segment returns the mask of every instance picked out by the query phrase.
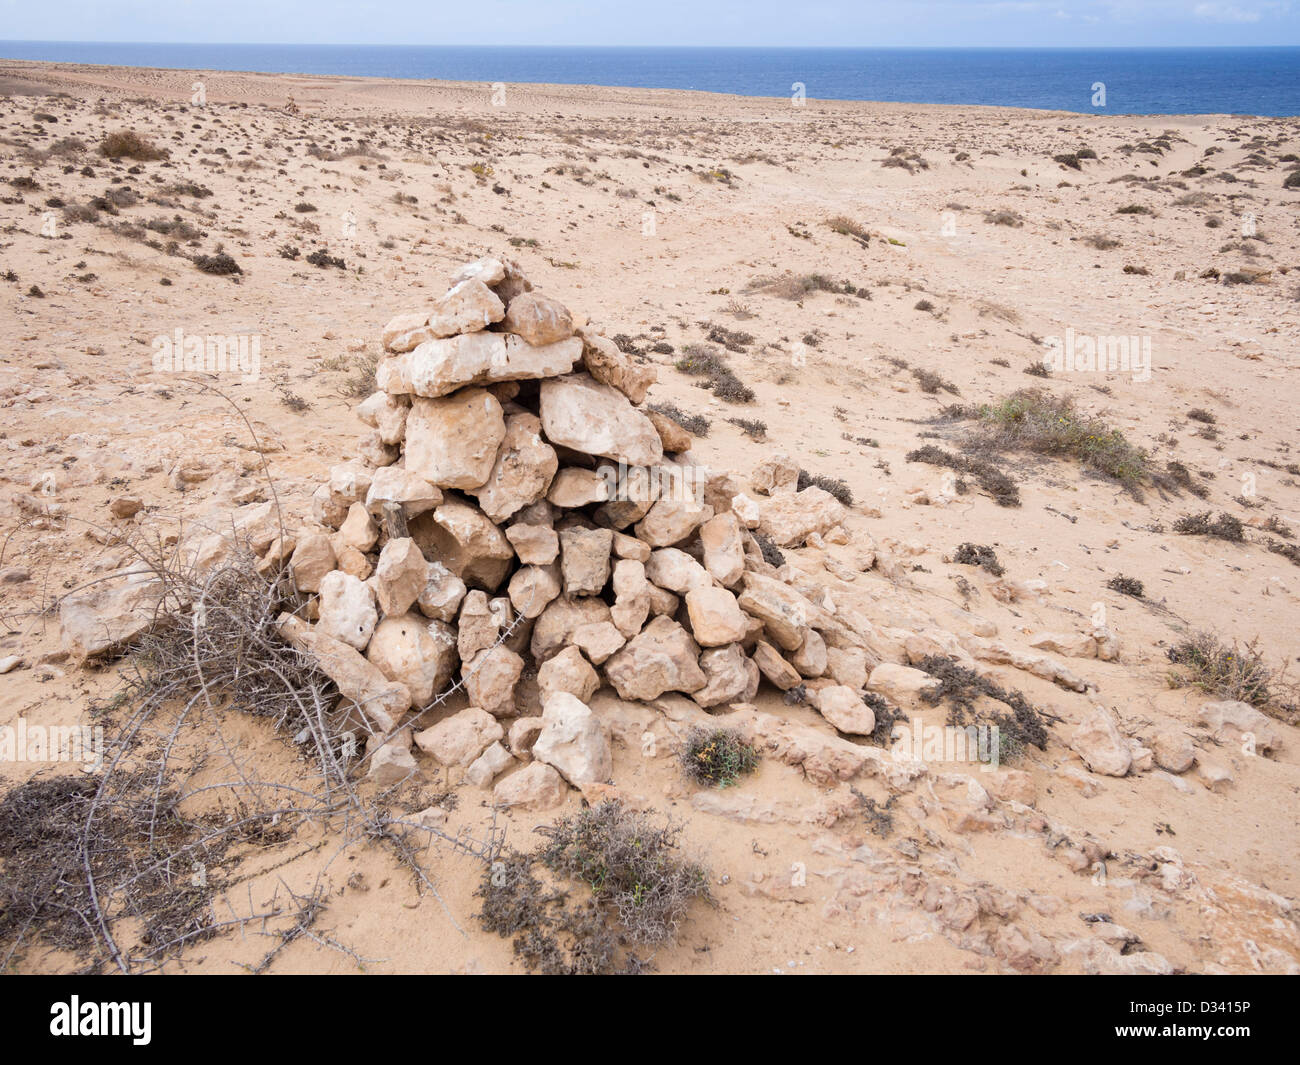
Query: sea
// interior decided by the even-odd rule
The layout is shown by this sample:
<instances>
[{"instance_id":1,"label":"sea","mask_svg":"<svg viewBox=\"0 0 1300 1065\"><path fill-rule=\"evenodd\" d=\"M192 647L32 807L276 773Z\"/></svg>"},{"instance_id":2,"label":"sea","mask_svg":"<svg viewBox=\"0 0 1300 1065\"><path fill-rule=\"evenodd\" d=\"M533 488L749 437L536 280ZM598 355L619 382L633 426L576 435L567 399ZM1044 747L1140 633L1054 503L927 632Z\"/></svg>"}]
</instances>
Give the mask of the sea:
<instances>
[{"instance_id":1,"label":"sea","mask_svg":"<svg viewBox=\"0 0 1300 1065\"><path fill-rule=\"evenodd\" d=\"M951 104L1004 106L1111 114L1234 114L1272 116L1300 116L1300 47L1096 48L847 48L513 47L58 42L46 41L0 41L0 57L123 66L514 83L542 83L696 90L749 96Z\"/></svg>"}]
</instances>

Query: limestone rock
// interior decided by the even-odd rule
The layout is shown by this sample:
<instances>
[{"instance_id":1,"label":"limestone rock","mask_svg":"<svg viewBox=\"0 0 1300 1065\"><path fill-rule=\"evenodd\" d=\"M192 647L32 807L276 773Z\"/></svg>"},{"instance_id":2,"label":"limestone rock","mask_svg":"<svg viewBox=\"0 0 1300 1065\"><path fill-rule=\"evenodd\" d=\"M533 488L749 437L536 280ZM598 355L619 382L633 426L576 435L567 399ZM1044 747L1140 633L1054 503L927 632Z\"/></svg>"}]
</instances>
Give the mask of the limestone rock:
<instances>
[{"instance_id":1,"label":"limestone rock","mask_svg":"<svg viewBox=\"0 0 1300 1065\"><path fill-rule=\"evenodd\" d=\"M562 691L572 694L584 703L588 701L600 686L600 680L595 670L586 660L577 646L569 646L542 664L538 672L538 688L543 702L554 692Z\"/></svg>"},{"instance_id":2,"label":"limestone rock","mask_svg":"<svg viewBox=\"0 0 1300 1065\"><path fill-rule=\"evenodd\" d=\"M689 450L693 441L691 434L674 419L656 410L645 410L646 415L654 426L659 435L665 453L679 453Z\"/></svg>"},{"instance_id":3,"label":"limestone rock","mask_svg":"<svg viewBox=\"0 0 1300 1065\"><path fill-rule=\"evenodd\" d=\"M850 648L842 649L827 646L827 659L829 673L836 682L856 690L865 689L870 671L866 652L859 648Z\"/></svg>"},{"instance_id":4,"label":"limestone rock","mask_svg":"<svg viewBox=\"0 0 1300 1065\"><path fill-rule=\"evenodd\" d=\"M652 700L668 691L679 691L689 694L706 686L707 678L699 666L699 646L679 624L666 617L657 617L605 663L604 668L607 678L624 700Z\"/></svg>"},{"instance_id":5,"label":"limestone rock","mask_svg":"<svg viewBox=\"0 0 1300 1065\"><path fill-rule=\"evenodd\" d=\"M543 728L532 748L534 761L550 765L578 789L607 781L612 774L613 760L610 745L599 720L589 707L570 693L559 691L548 696L543 703Z\"/></svg>"},{"instance_id":6,"label":"limestone rock","mask_svg":"<svg viewBox=\"0 0 1300 1065\"><path fill-rule=\"evenodd\" d=\"M539 617L550 603L561 594L561 584L558 565L552 564L548 566L522 565L512 576L508 586L508 594L511 602L518 613L530 619Z\"/></svg>"},{"instance_id":7,"label":"limestone rock","mask_svg":"<svg viewBox=\"0 0 1300 1065\"><path fill-rule=\"evenodd\" d=\"M806 632L803 644L791 655L791 662L804 678L822 677L828 671L828 649L824 640L816 630L810 629ZM858 689L861 685L850 686Z\"/></svg>"},{"instance_id":8,"label":"limestone rock","mask_svg":"<svg viewBox=\"0 0 1300 1065\"><path fill-rule=\"evenodd\" d=\"M712 508L700 503L667 499L661 499L653 504L645 516L635 527L636 536L653 548L667 547L680 543L690 537L701 524L712 517Z\"/></svg>"},{"instance_id":9,"label":"limestone rock","mask_svg":"<svg viewBox=\"0 0 1300 1065\"><path fill-rule=\"evenodd\" d=\"M403 515L408 521L430 510L443 502L443 493L418 474L399 466L389 466L375 470L370 486L365 497L365 507L374 519L383 519L386 504L399 505Z\"/></svg>"},{"instance_id":10,"label":"limestone rock","mask_svg":"<svg viewBox=\"0 0 1300 1065\"><path fill-rule=\"evenodd\" d=\"M479 505L488 518L499 523L545 496L558 469L558 459L553 448L541 439L541 422L535 415L527 412L510 414L506 422L505 437L485 484L469 491L478 498Z\"/></svg>"},{"instance_id":11,"label":"limestone rock","mask_svg":"<svg viewBox=\"0 0 1300 1065\"><path fill-rule=\"evenodd\" d=\"M700 666L707 679L706 685L690 695L703 708L753 699L759 682L759 670L756 664L745 655L739 644L732 644L727 646L707 649L700 656Z\"/></svg>"},{"instance_id":12,"label":"limestone rock","mask_svg":"<svg viewBox=\"0 0 1300 1065\"><path fill-rule=\"evenodd\" d=\"M400 445L405 438L405 430L406 420L409 414L409 404L404 397L392 396L382 390L371 395L356 408L356 412L361 421L377 430L381 442L386 445Z\"/></svg>"},{"instance_id":13,"label":"limestone rock","mask_svg":"<svg viewBox=\"0 0 1300 1065\"><path fill-rule=\"evenodd\" d=\"M573 642L593 664L600 665L625 644L626 639L615 624L609 622L581 625L573 631Z\"/></svg>"},{"instance_id":14,"label":"limestone rock","mask_svg":"<svg viewBox=\"0 0 1300 1065\"><path fill-rule=\"evenodd\" d=\"M364 716L382 732L390 732L399 724L402 716L412 705L411 693L405 684L388 679L378 667L368 661L353 647L328 635L298 618L286 613L277 619L277 630L291 645L311 655L321 670L333 680L342 695L357 705Z\"/></svg>"},{"instance_id":15,"label":"limestone rock","mask_svg":"<svg viewBox=\"0 0 1300 1065\"><path fill-rule=\"evenodd\" d=\"M872 671L866 684L869 689L906 708L915 705L922 694L939 688L942 682L921 670L886 662L876 666Z\"/></svg>"},{"instance_id":16,"label":"limestone rock","mask_svg":"<svg viewBox=\"0 0 1300 1065\"><path fill-rule=\"evenodd\" d=\"M396 786L420 775L418 767L410 749L410 737L404 734L382 742L372 738L366 746L369 765L367 777L381 788Z\"/></svg>"},{"instance_id":17,"label":"limestone rock","mask_svg":"<svg viewBox=\"0 0 1300 1065\"><path fill-rule=\"evenodd\" d=\"M1118 729L1109 711L1096 704L1092 710L1073 734L1070 743L1071 748L1080 756L1090 771L1110 776L1121 777L1127 775L1132 764L1132 755L1129 745Z\"/></svg>"},{"instance_id":18,"label":"limestone rock","mask_svg":"<svg viewBox=\"0 0 1300 1065\"><path fill-rule=\"evenodd\" d=\"M493 716L477 706L471 706L417 733L413 739L418 748L444 766L469 766L492 744L504 737L504 728Z\"/></svg>"},{"instance_id":19,"label":"limestone rock","mask_svg":"<svg viewBox=\"0 0 1300 1065\"><path fill-rule=\"evenodd\" d=\"M540 395L540 414L545 433L550 442L589 454L624 461L631 466L654 466L663 460L662 445L653 425L643 413L634 408L625 395L610 386L601 384L584 373L543 380Z\"/></svg>"},{"instance_id":20,"label":"limestone rock","mask_svg":"<svg viewBox=\"0 0 1300 1065\"><path fill-rule=\"evenodd\" d=\"M455 619L467 590L466 585L440 562L427 562L425 581L416 601L421 613L427 617L447 622Z\"/></svg>"},{"instance_id":21,"label":"limestone rock","mask_svg":"<svg viewBox=\"0 0 1300 1065\"><path fill-rule=\"evenodd\" d=\"M454 630L448 624L409 614L387 617L378 624L368 646L366 658L386 676L407 686L414 705L422 708L451 681L459 661Z\"/></svg>"},{"instance_id":22,"label":"limestone rock","mask_svg":"<svg viewBox=\"0 0 1300 1065\"><path fill-rule=\"evenodd\" d=\"M473 333L502 320L505 310L501 300L480 278L470 278L456 284L433 304L427 322L430 337L437 338L451 337L463 333Z\"/></svg>"},{"instance_id":23,"label":"limestone rock","mask_svg":"<svg viewBox=\"0 0 1300 1065\"><path fill-rule=\"evenodd\" d=\"M704 553L704 564L709 573L727 588L734 587L741 579L745 570L742 534L738 517L735 513L729 511L718 514L704 522L700 529L700 538Z\"/></svg>"},{"instance_id":24,"label":"limestone rock","mask_svg":"<svg viewBox=\"0 0 1300 1065\"><path fill-rule=\"evenodd\" d=\"M637 364L620 350L614 342L602 336L584 333L583 338L582 358L586 369L593 379L620 391L634 404L642 403L650 387L657 379L657 373L653 366Z\"/></svg>"},{"instance_id":25,"label":"limestone rock","mask_svg":"<svg viewBox=\"0 0 1300 1065\"><path fill-rule=\"evenodd\" d=\"M561 565L565 594L571 598L599 594L608 580L610 572L610 555L612 547L612 532L607 529L586 529L576 526L561 530L559 534L561 554Z\"/></svg>"},{"instance_id":26,"label":"limestone rock","mask_svg":"<svg viewBox=\"0 0 1300 1065\"><path fill-rule=\"evenodd\" d=\"M322 578L336 567L336 557L328 536L320 532L305 532L299 536L293 553L290 559L290 568L298 590L309 593L318 593Z\"/></svg>"},{"instance_id":27,"label":"limestone rock","mask_svg":"<svg viewBox=\"0 0 1300 1065\"><path fill-rule=\"evenodd\" d=\"M855 735L871 735L875 728L875 714L852 688L841 685L832 685L816 691L816 705L823 717L843 733Z\"/></svg>"},{"instance_id":28,"label":"limestone rock","mask_svg":"<svg viewBox=\"0 0 1300 1065\"><path fill-rule=\"evenodd\" d=\"M557 301L533 292L518 295L511 300L502 325L505 331L519 335L531 345L538 346L556 343L573 336L573 322L569 311Z\"/></svg>"},{"instance_id":29,"label":"limestone rock","mask_svg":"<svg viewBox=\"0 0 1300 1065\"><path fill-rule=\"evenodd\" d=\"M1172 773L1181 774L1191 768L1196 761L1196 750L1190 739L1182 734L1170 732L1161 732L1156 735L1152 748L1155 762L1160 768Z\"/></svg>"},{"instance_id":30,"label":"limestone rock","mask_svg":"<svg viewBox=\"0 0 1300 1065\"><path fill-rule=\"evenodd\" d=\"M609 483L598 471L585 469L580 467L566 467L557 474L547 494L548 501L555 506L565 510L583 507L593 503L607 502L610 497Z\"/></svg>"},{"instance_id":31,"label":"limestone rock","mask_svg":"<svg viewBox=\"0 0 1300 1065\"><path fill-rule=\"evenodd\" d=\"M751 477L751 483L755 491L763 495L769 495L781 488L792 488L797 485L799 466L788 454L780 453L764 460L756 466Z\"/></svg>"},{"instance_id":32,"label":"limestone rock","mask_svg":"<svg viewBox=\"0 0 1300 1065\"><path fill-rule=\"evenodd\" d=\"M541 762L534 762L528 766L510 775L496 784L493 794L493 806L505 808L521 807L534 811L549 810L561 805L567 795L567 788L563 779L553 767Z\"/></svg>"},{"instance_id":33,"label":"limestone rock","mask_svg":"<svg viewBox=\"0 0 1300 1065\"><path fill-rule=\"evenodd\" d=\"M800 547L812 533L825 533L844 520L846 508L829 493L816 486L810 486L797 493L787 488L776 491L760 507L759 530L767 534L781 547Z\"/></svg>"},{"instance_id":34,"label":"limestone rock","mask_svg":"<svg viewBox=\"0 0 1300 1065\"><path fill-rule=\"evenodd\" d=\"M441 561L450 571L468 584L494 591L504 579L515 556L510 544L501 530L476 507L450 498L429 514L420 516L411 524L410 531L425 557Z\"/></svg>"},{"instance_id":35,"label":"limestone rock","mask_svg":"<svg viewBox=\"0 0 1300 1065\"><path fill-rule=\"evenodd\" d=\"M733 594L724 588L716 587L696 587L686 593L685 602L695 641L704 647L715 647L738 642L744 639L748 628L747 619Z\"/></svg>"},{"instance_id":36,"label":"limestone rock","mask_svg":"<svg viewBox=\"0 0 1300 1065\"><path fill-rule=\"evenodd\" d=\"M784 692L800 684L802 679L796 669L786 661L774 647L761 639L754 644L753 659L760 671L770 682Z\"/></svg>"},{"instance_id":37,"label":"limestone rock","mask_svg":"<svg viewBox=\"0 0 1300 1065\"><path fill-rule=\"evenodd\" d=\"M1261 752L1279 750L1283 744L1281 733L1272 720L1250 704L1241 701L1205 702L1199 709L1199 723L1209 728L1217 741L1238 744L1248 737L1253 737L1254 749Z\"/></svg>"},{"instance_id":38,"label":"limestone rock","mask_svg":"<svg viewBox=\"0 0 1300 1065\"><path fill-rule=\"evenodd\" d=\"M517 523L505 529L505 535L522 563L545 566L555 561L559 553L559 542L557 533L550 526Z\"/></svg>"},{"instance_id":39,"label":"limestone rock","mask_svg":"<svg viewBox=\"0 0 1300 1065\"><path fill-rule=\"evenodd\" d=\"M363 553L370 551L374 546L378 538L378 528L362 503L358 502L351 505L334 542L336 555L342 547L351 547Z\"/></svg>"},{"instance_id":40,"label":"limestone rock","mask_svg":"<svg viewBox=\"0 0 1300 1065\"><path fill-rule=\"evenodd\" d=\"M407 612L427 587L428 565L415 542L408 537L389 541L381 551L371 583L379 606L386 616L400 615Z\"/></svg>"},{"instance_id":41,"label":"limestone rock","mask_svg":"<svg viewBox=\"0 0 1300 1065\"><path fill-rule=\"evenodd\" d=\"M323 634L343 642L359 651L364 651L373 633L378 617L373 590L365 582L336 569L324 577L320 585L319 628Z\"/></svg>"},{"instance_id":42,"label":"limestone rock","mask_svg":"<svg viewBox=\"0 0 1300 1065\"><path fill-rule=\"evenodd\" d=\"M650 560L645 566L645 575L653 584L678 594L684 594L697 587L712 587L712 577L703 566L687 553L676 548L668 547L653 551Z\"/></svg>"},{"instance_id":43,"label":"limestone rock","mask_svg":"<svg viewBox=\"0 0 1300 1065\"><path fill-rule=\"evenodd\" d=\"M463 664L462 673L467 694L473 704L480 706L496 717L507 717L516 715L514 692L524 667L523 659L503 644L479 652L468 662Z\"/></svg>"},{"instance_id":44,"label":"limestone rock","mask_svg":"<svg viewBox=\"0 0 1300 1065\"><path fill-rule=\"evenodd\" d=\"M575 630L584 625L611 621L610 608L598 597L584 597L573 599L562 595L551 603L537 620L532 632L530 648L535 662L539 665L573 641Z\"/></svg>"},{"instance_id":45,"label":"limestone rock","mask_svg":"<svg viewBox=\"0 0 1300 1065\"><path fill-rule=\"evenodd\" d=\"M407 469L439 488L475 489L484 485L492 474L499 448L506 435L506 427L500 403L490 392L480 388L467 388L453 395L438 399L415 398L408 420L405 452Z\"/></svg>"},{"instance_id":46,"label":"limestone rock","mask_svg":"<svg viewBox=\"0 0 1300 1065\"><path fill-rule=\"evenodd\" d=\"M61 600L59 612L61 643L75 662L82 663L90 658L122 650L148 631L159 614L164 591L163 583L146 564L138 563L119 570L84 591L72 593Z\"/></svg>"},{"instance_id":47,"label":"limestone rock","mask_svg":"<svg viewBox=\"0 0 1300 1065\"><path fill-rule=\"evenodd\" d=\"M549 378L570 372L581 353L581 343L576 337L543 346L530 345L521 337L511 333L483 331L423 342L411 351L381 364L376 376L380 387L389 394L410 394L427 398L446 396L466 386L530 379Z\"/></svg>"},{"instance_id":48,"label":"limestone rock","mask_svg":"<svg viewBox=\"0 0 1300 1065\"><path fill-rule=\"evenodd\" d=\"M466 770L466 780L476 787L485 788L490 787L495 778L514 762L513 755L499 742L493 742Z\"/></svg>"}]
</instances>

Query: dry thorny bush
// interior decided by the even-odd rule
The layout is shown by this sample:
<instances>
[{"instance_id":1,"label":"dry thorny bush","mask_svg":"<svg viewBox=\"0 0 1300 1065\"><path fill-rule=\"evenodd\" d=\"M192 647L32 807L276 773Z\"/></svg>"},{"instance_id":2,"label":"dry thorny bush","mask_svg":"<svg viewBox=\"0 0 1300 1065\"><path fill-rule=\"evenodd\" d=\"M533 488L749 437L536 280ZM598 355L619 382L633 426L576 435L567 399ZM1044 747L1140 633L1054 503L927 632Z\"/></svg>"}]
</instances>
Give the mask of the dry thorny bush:
<instances>
[{"instance_id":1,"label":"dry thorny bush","mask_svg":"<svg viewBox=\"0 0 1300 1065\"><path fill-rule=\"evenodd\" d=\"M112 697L88 708L109 734L97 764L84 775L41 775L9 789L0 799L0 972L37 945L70 953L87 972L111 966L126 973L158 969L185 947L232 927L267 936L275 943L254 970L261 971L288 942L304 937L363 959L311 927L324 909L324 884L298 894L280 879L270 904L235 906L232 889L326 845L295 843L297 829L314 821L342 851L366 842L382 841L408 869L422 892L438 893L419 855L434 839L490 863L504 846L493 819L479 839L415 824L392 811L397 789L362 792L356 783L368 767L368 753L348 727L357 715L339 707L336 687L311 659L279 638L275 620L304 606L287 566L265 575L247 545L236 542L225 560L204 570L161 536L136 535L126 545L157 582L161 595L152 626L119 665L120 686ZM267 719L281 739L293 738L303 755L290 779L263 779L244 738L249 717Z\"/></svg>"}]
</instances>

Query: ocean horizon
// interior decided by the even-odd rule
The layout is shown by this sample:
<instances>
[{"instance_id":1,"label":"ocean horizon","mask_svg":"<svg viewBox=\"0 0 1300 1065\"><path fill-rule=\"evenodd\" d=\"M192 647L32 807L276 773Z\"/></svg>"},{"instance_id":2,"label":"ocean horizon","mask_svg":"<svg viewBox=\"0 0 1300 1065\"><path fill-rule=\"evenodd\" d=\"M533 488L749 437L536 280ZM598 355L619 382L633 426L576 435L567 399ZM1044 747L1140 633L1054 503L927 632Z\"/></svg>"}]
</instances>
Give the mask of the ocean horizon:
<instances>
[{"instance_id":1,"label":"ocean horizon","mask_svg":"<svg viewBox=\"0 0 1300 1065\"><path fill-rule=\"evenodd\" d=\"M1300 115L1300 47L946 48L581 47L225 44L106 42L0 41L0 58L114 66L528 84L560 84L702 91L760 97L791 97L801 88L809 99L1032 108L1098 114L1232 114L1287 117ZM1104 103L1098 103L1097 84L1104 86Z\"/></svg>"}]
</instances>

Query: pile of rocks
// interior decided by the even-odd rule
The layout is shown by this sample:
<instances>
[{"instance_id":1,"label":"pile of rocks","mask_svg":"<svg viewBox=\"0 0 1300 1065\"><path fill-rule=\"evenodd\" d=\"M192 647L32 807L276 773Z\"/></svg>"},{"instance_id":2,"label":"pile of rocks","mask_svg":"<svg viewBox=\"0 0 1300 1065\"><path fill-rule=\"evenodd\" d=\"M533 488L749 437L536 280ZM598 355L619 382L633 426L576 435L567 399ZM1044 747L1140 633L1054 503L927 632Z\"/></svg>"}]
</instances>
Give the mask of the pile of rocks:
<instances>
[{"instance_id":1,"label":"pile of rocks","mask_svg":"<svg viewBox=\"0 0 1300 1065\"><path fill-rule=\"evenodd\" d=\"M496 784L497 802L545 805L563 795L563 780L582 789L609 780L609 740L588 703L603 684L625 701L647 701L678 691L705 709L752 700L763 678L784 691L804 684L828 721L847 734L870 734L875 719L860 695L876 659L861 626L849 625L817 586L797 587L797 572L768 565L754 531L785 547L821 538L844 544L843 506L819 487L797 490L798 466L781 456L754 470L752 498L727 474L702 468L691 455L692 436L672 419L642 406L656 371L532 288L514 263L487 257L463 267L431 309L396 316L384 329L378 391L360 404L356 413L369 428L352 460L334 468L312 498L314 521L295 535L289 565L299 589L312 597L303 615L280 618L283 636L317 658L370 734L371 774L390 782L419 769L415 748L444 765L465 766L469 780L487 787L519 760L529 765ZM428 727L400 728L409 713L426 708L462 688L470 706Z\"/></svg>"}]
</instances>

